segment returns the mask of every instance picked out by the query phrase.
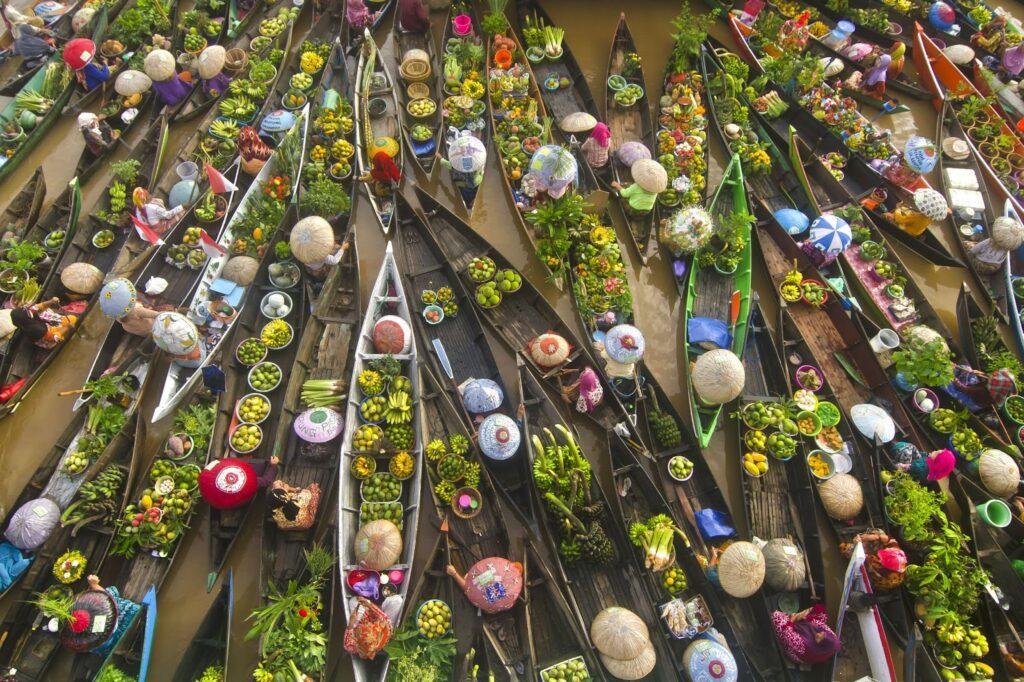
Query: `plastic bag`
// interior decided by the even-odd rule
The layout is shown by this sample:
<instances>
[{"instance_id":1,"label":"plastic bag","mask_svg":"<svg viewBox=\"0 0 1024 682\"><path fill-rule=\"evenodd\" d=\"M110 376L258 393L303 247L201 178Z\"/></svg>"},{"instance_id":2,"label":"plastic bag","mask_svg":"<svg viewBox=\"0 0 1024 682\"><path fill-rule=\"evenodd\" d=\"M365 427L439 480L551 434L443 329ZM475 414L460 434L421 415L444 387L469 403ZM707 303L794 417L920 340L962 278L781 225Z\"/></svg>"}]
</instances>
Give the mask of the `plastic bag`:
<instances>
[{"instance_id":1,"label":"plastic bag","mask_svg":"<svg viewBox=\"0 0 1024 682\"><path fill-rule=\"evenodd\" d=\"M11 518L4 536L12 545L21 550L34 550L43 544L50 536L60 521L60 510L56 503L47 498L37 498L26 503L15 512Z\"/></svg>"},{"instance_id":2,"label":"plastic bag","mask_svg":"<svg viewBox=\"0 0 1024 682\"><path fill-rule=\"evenodd\" d=\"M732 525L728 513L712 509L703 509L695 512L695 520L702 537L707 541L712 542L733 537L736 533L735 529Z\"/></svg>"},{"instance_id":3,"label":"plastic bag","mask_svg":"<svg viewBox=\"0 0 1024 682\"><path fill-rule=\"evenodd\" d=\"M347 652L366 660L373 660L378 653L388 644L392 635L393 624L387 614L371 602L358 596L356 606L350 615L349 622L344 634L344 647Z\"/></svg>"},{"instance_id":4,"label":"plastic bag","mask_svg":"<svg viewBox=\"0 0 1024 682\"><path fill-rule=\"evenodd\" d=\"M732 343L732 336L727 325L723 321L711 318L699 317L692 317L687 320L687 337L689 341L706 350L713 350L721 348L730 348Z\"/></svg>"}]
</instances>

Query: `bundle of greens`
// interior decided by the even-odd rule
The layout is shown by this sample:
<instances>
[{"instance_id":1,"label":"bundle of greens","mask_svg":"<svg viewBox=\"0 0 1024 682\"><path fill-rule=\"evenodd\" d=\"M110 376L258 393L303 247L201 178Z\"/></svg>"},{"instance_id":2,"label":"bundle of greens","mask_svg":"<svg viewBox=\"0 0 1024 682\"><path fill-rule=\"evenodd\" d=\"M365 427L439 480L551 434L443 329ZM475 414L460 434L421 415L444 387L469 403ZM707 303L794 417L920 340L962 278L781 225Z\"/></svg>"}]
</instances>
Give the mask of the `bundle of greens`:
<instances>
[{"instance_id":1,"label":"bundle of greens","mask_svg":"<svg viewBox=\"0 0 1024 682\"><path fill-rule=\"evenodd\" d=\"M674 563L675 555L673 540L676 535L684 537L682 533L671 518L663 514L658 514L650 518L644 523L633 523L629 530L629 535L632 542L643 549L645 554L645 566L653 571L658 572L666 569Z\"/></svg>"}]
</instances>

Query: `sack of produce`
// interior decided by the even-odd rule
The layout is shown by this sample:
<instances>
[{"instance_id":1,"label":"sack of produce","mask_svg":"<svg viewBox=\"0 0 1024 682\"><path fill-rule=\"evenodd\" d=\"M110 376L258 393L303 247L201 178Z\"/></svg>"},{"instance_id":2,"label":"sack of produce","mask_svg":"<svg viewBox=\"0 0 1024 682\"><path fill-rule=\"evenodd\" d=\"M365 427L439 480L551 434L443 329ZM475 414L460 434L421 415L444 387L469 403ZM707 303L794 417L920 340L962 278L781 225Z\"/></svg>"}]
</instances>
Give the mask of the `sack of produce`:
<instances>
[{"instance_id":1,"label":"sack of produce","mask_svg":"<svg viewBox=\"0 0 1024 682\"><path fill-rule=\"evenodd\" d=\"M11 517L4 537L17 548L23 550L33 550L41 546L50 536L60 521L60 509L56 503L44 496L30 501L21 506Z\"/></svg>"}]
</instances>

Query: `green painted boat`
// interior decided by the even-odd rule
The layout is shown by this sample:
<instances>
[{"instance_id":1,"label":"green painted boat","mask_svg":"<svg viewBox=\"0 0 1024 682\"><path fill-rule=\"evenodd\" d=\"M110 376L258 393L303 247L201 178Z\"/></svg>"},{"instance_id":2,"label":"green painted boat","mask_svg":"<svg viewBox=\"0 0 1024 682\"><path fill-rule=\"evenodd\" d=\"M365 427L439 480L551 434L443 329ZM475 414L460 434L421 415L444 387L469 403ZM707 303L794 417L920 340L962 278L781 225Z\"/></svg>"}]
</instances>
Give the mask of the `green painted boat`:
<instances>
[{"instance_id":1,"label":"green painted boat","mask_svg":"<svg viewBox=\"0 0 1024 682\"><path fill-rule=\"evenodd\" d=\"M696 259L692 262L688 280L683 328L688 363L696 360L705 350L691 341L688 328L690 320L700 317L721 320L729 326L732 338L730 348L740 358L745 346L751 295L751 264L750 223L739 233L747 239L740 256L740 262L733 273L726 274L715 267L700 267ZM709 211L718 219L737 213L750 213L739 155L734 154L709 205ZM690 383L692 424L701 446L707 448L722 410L722 405L702 405Z\"/></svg>"}]
</instances>

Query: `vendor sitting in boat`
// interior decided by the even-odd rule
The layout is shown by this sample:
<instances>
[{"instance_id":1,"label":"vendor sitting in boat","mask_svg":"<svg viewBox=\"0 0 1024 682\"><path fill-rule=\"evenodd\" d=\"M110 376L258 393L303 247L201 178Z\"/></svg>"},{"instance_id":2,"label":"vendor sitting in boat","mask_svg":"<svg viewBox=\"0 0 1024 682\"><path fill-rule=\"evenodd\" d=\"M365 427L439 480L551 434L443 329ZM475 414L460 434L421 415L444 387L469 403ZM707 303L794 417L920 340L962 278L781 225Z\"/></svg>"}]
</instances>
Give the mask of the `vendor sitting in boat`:
<instances>
[{"instance_id":1,"label":"vendor sitting in boat","mask_svg":"<svg viewBox=\"0 0 1024 682\"><path fill-rule=\"evenodd\" d=\"M604 168L608 163L611 146L611 132L607 125L599 121L594 127L589 136L581 146L581 150L588 164L593 168Z\"/></svg>"},{"instance_id":2,"label":"vendor sitting in boat","mask_svg":"<svg viewBox=\"0 0 1024 682\"><path fill-rule=\"evenodd\" d=\"M780 648L786 658L795 663L803 665L813 665L831 660L840 650L840 641L828 624L828 615L824 605L818 604L811 608L792 614L774 610L771 617L774 633Z\"/></svg>"},{"instance_id":3,"label":"vendor sitting in boat","mask_svg":"<svg viewBox=\"0 0 1024 682\"><path fill-rule=\"evenodd\" d=\"M654 208L658 194L668 188L668 178L667 173L660 163L651 159L641 159L634 162L629 170L634 182L626 187L617 182L612 182L612 187L616 189L619 195L626 203L625 207L627 212L632 215L644 215L650 213Z\"/></svg>"},{"instance_id":4,"label":"vendor sitting in boat","mask_svg":"<svg viewBox=\"0 0 1024 682\"><path fill-rule=\"evenodd\" d=\"M85 38L77 38L68 42L64 47L63 56L64 61L69 68L73 70L78 81L86 91L91 91L105 83L110 77L110 69L101 55L97 61L96 46L92 40Z\"/></svg>"},{"instance_id":5,"label":"vendor sitting in boat","mask_svg":"<svg viewBox=\"0 0 1024 682\"><path fill-rule=\"evenodd\" d=\"M453 184L459 189L463 196L471 202L483 180L483 172L486 164L487 154L486 145L468 130L458 131L453 128L449 130L447 158L440 158L441 165L451 171Z\"/></svg>"},{"instance_id":6,"label":"vendor sitting in boat","mask_svg":"<svg viewBox=\"0 0 1024 682\"><path fill-rule=\"evenodd\" d=\"M82 134L88 151L94 156L100 156L111 147L120 135L120 131L112 128L106 121L106 117L89 112L83 112L78 115L77 123Z\"/></svg>"},{"instance_id":7,"label":"vendor sitting in boat","mask_svg":"<svg viewBox=\"0 0 1024 682\"><path fill-rule=\"evenodd\" d=\"M209 97L216 98L226 91L231 79L222 71L226 61L226 49L220 45L211 45L204 49L197 59L197 67L203 91Z\"/></svg>"},{"instance_id":8,"label":"vendor sitting in boat","mask_svg":"<svg viewBox=\"0 0 1024 682\"><path fill-rule=\"evenodd\" d=\"M28 18L23 22L14 24L11 30L14 38L12 53L23 57L23 69L27 70L39 65L49 57L55 50L55 41L52 32L45 28L44 21L39 17L33 16Z\"/></svg>"},{"instance_id":9,"label":"vendor sitting in boat","mask_svg":"<svg viewBox=\"0 0 1024 682\"><path fill-rule=\"evenodd\" d=\"M298 221L292 229L289 236L289 248L294 258L304 265L311 276L318 280L324 279L332 268L342 260L350 245L347 241L340 245L335 241L333 229L328 221L318 216L309 216Z\"/></svg>"},{"instance_id":10,"label":"vendor sitting in boat","mask_svg":"<svg viewBox=\"0 0 1024 682\"><path fill-rule=\"evenodd\" d=\"M177 206L171 209L167 209L162 199L152 196L146 189L139 187L133 190L133 202L137 209L136 214L137 219L146 225L158 234L163 234L166 230L175 225L186 211L185 206Z\"/></svg>"},{"instance_id":11,"label":"vendor sitting in boat","mask_svg":"<svg viewBox=\"0 0 1024 682\"><path fill-rule=\"evenodd\" d=\"M521 211L526 210L547 198L558 199L575 186L578 179L578 166L575 158L570 151L560 145L543 145L534 152L528 165L527 173L521 178L517 206Z\"/></svg>"},{"instance_id":12,"label":"vendor sitting in boat","mask_svg":"<svg viewBox=\"0 0 1024 682\"><path fill-rule=\"evenodd\" d=\"M998 54L1004 45L1006 38L1006 25L1007 21L1006 17L1002 14L997 13L970 38L971 43L975 46L992 53Z\"/></svg>"},{"instance_id":13,"label":"vendor sitting in boat","mask_svg":"<svg viewBox=\"0 0 1024 682\"><path fill-rule=\"evenodd\" d=\"M868 94L879 99L884 98L888 73L892 60L890 55L882 52L878 47L862 61L864 68L863 72L856 74L851 78L855 79L859 76L859 83L853 85Z\"/></svg>"},{"instance_id":14,"label":"vendor sitting in boat","mask_svg":"<svg viewBox=\"0 0 1024 682\"><path fill-rule=\"evenodd\" d=\"M60 301L56 296L52 298L32 305L14 309L11 313L11 321L15 326L21 332L38 347L49 350L55 348L66 340L73 331L78 321L78 315L69 313L58 308Z\"/></svg>"},{"instance_id":15,"label":"vendor sitting in boat","mask_svg":"<svg viewBox=\"0 0 1024 682\"><path fill-rule=\"evenodd\" d=\"M102 588L98 576L90 575L87 579L89 588L77 596L71 610L71 617L61 632L61 642L65 648L75 652L89 652L103 656L108 654L117 644L134 619L140 609L140 605L122 597L116 587Z\"/></svg>"},{"instance_id":16,"label":"vendor sitting in boat","mask_svg":"<svg viewBox=\"0 0 1024 682\"><path fill-rule=\"evenodd\" d=\"M372 189L377 196L388 195L397 188L401 181L401 172L393 160L400 148L397 141L389 137L376 138L372 146L371 169L367 173L359 177L360 181L370 183Z\"/></svg>"},{"instance_id":17,"label":"vendor sitting in boat","mask_svg":"<svg viewBox=\"0 0 1024 682\"><path fill-rule=\"evenodd\" d=\"M429 15L421 0L399 0L398 9L398 15L399 27L405 32L420 34L425 34L429 32L431 24Z\"/></svg>"},{"instance_id":18,"label":"vendor sitting in boat","mask_svg":"<svg viewBox=\"0 0 1024 682\"><path fill-rule=\"evenodd\" d=\"M187 71L180 74L176 73L174 57L169 51L157 48L151 51L145 58L144 67L145 73L152 81L152 88L164 106L173 107L178 105L191 95L193 86L190 80L191 76Z\"/></svg>"},{"instance_id":19,"label":"vendor sitting in boat","mask_svg":"<svg viewBox=\"0 0 1024 682\"><path fill-rule=\"evenodd\" d=\"M195 324L186 316L174 311L160 312L153 320L151 330L155 345L169 355L174 363L183 368L194 369L202 366L206 358L206 349L204 341Z\"/></svg>"},{"instance_id":20,"label":"vendor sitting in boat","mask_svg":"<svg viewBox=\"0 0 1024 682\"><path fill-rule=\"evenodd\" d=\"M935 221L943 220L948 215L949 209L945 198L935 190L928 188L924 188L916 190L913 196L914 207L901 200L894 210L883 213L884 217L912 236L919 236Z\"/></svg>"},{"instance_id":21,"label":"vendor sitting in boat","mask_svg":"<svg viewBox=\"0 0 1024 682\"><path fill-rule=\"evenodd\" d=\"M364 0L346 0L346 17L350 30L358 31L365 28L372 26L380 12L370 13L365 4Z\"/></svg>"}]
</instances>

